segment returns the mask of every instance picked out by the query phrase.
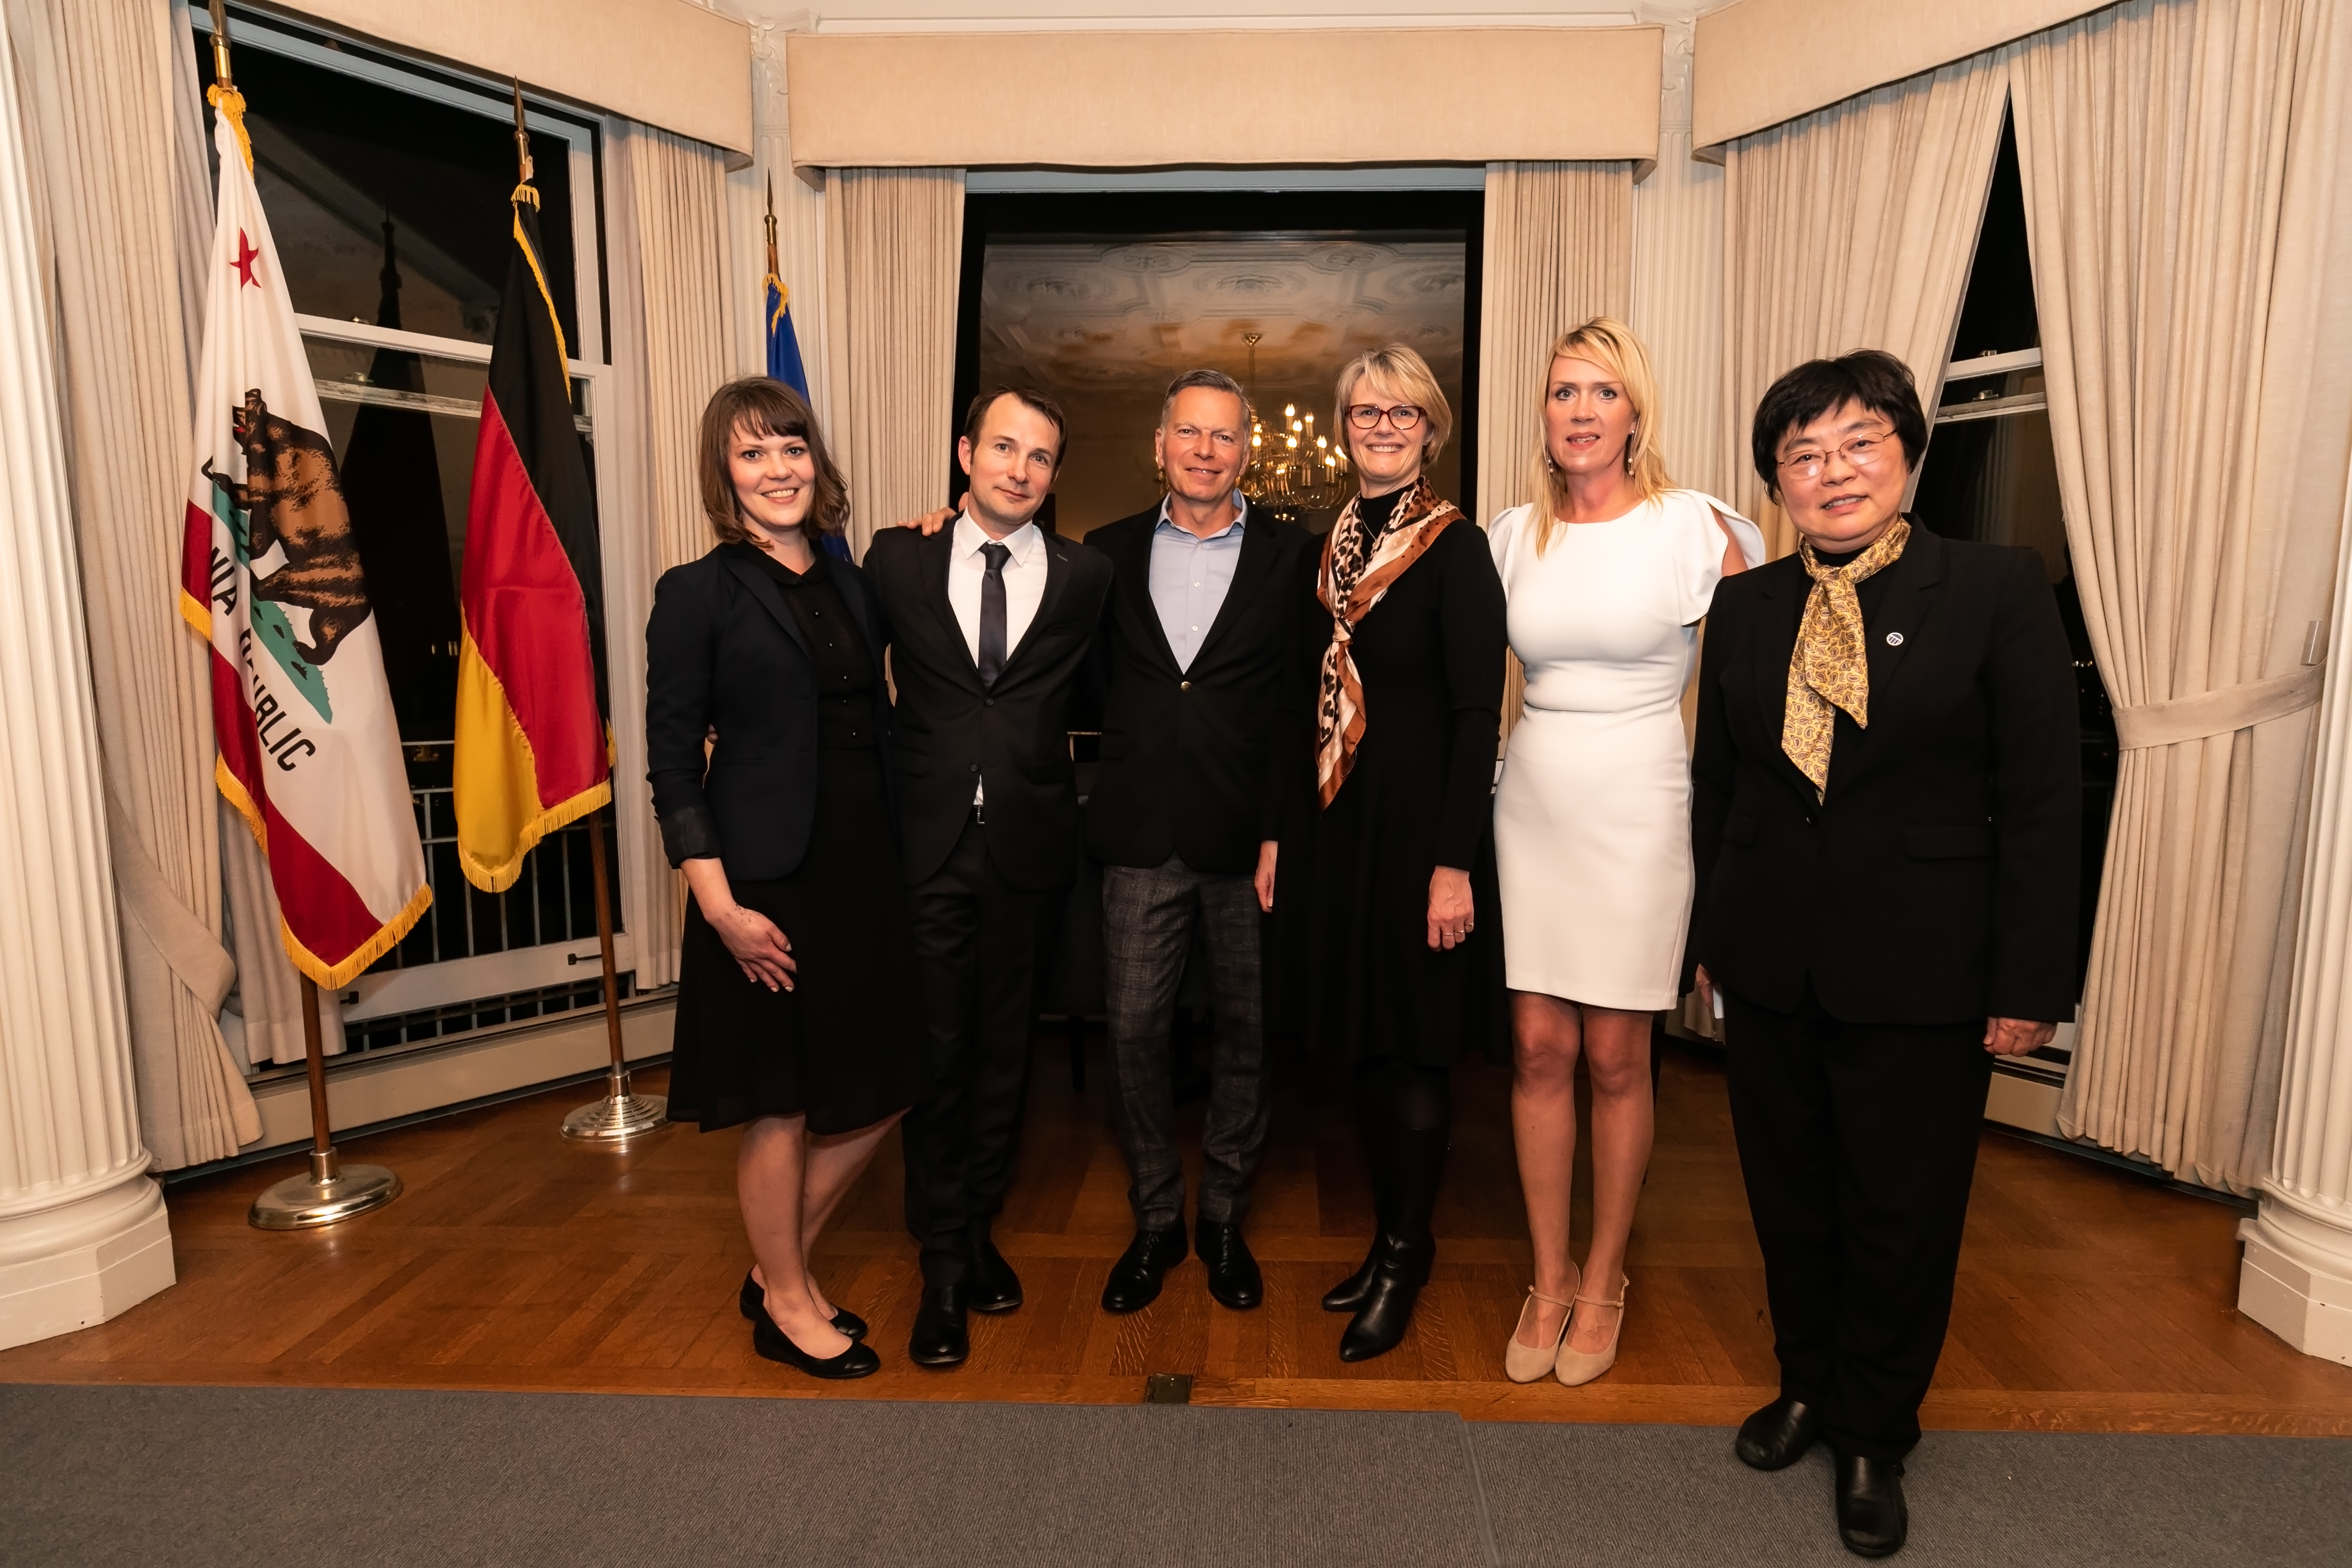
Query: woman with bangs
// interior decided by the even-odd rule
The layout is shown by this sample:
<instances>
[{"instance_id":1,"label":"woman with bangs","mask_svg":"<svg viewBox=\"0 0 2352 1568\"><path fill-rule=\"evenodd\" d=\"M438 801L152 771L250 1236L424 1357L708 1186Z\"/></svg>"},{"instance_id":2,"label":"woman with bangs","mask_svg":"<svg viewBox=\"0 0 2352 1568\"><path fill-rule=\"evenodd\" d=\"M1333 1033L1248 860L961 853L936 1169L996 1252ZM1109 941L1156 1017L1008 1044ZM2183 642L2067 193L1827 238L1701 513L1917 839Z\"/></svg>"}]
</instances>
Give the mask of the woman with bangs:
<instances>
[{"instance_id":1,"label":"woman with bangs","mask_svg":"<svg viewBox=\"0 0 2352 1568\"><path fill-rule=\"evenodd\" d=\"M670 1116L710 1131L742 1125L738 1196L755 1262L739 1294L757 1354L824 1379L864 1376L879 1367L863 1321L826 1299L807 1263L815 1237L917 1092L921 1033L909 917L893 813L883 660L890 632L866 574L825 548L847 524L848 495L803 398L782 383L755 376L719 388L702 416L698 465L702 502L717 547L660 578L647 630L647 770L667 852L688 883L669 1100Z\"/></svg>"},{"instance_id":2,"label":"woman with bangs","mask_svg":"<svg viewBox=\"0 0 2352 1568\"><path fill-rule=\"evenodd\" d=\"M1603 316L1560 336L1547 357L1531 486L1539 501L1503 512L1489 525L1488 542L1507 598L1508 641L1527 672L1523 715L1512 732L1495 803L1495 831L1513 1034L1512 1117L1537 1276L1504 1358L1508 1377L1528 1383L1549 1374L1570 1386L1600 1377L1616 1360L1627 1281L1622 1263L1654 1133L1650 1050L1654 1014L1676 1003L1693 883L1689 758L1679 706L1696 658L1696 629L1722 578L1763 561L1761 532L1721 501L1672 486L1660 443L1659 400L1644 349L1626 326ZM1570 1204L1577 1127L1573 1071L1581 1055L1592 1092L1592 1233L1581 1269L1570 1258Z\"/></svg>"},{"instance_id":3,"label":"woman with bangs","mask_svg":"<svg viewBox=\"0 0 2352 1568\"><path fill-rule=\"evenodd\" d=\"M1360 486L1318 549L1302 555L1300 675L1314 684L1313 761L1300 797L1309 820L1282 845L1282 914L1305 940L1304 1009L1307 1041L1349 1057L1378 1226L1363 1266L1323 1297L1325 1310L1354 1313L1341 1338L1340 1357L1353 1363L1383 1354L1402 1343L1436 1254L1431 1220L1450 1134L1450 1070L1473 1046L1501 1045L1501 990L1490 835L1492 783L1504 674L1503 596L1481 534L1455 506L1439 496L1424 473L1450 434L1451 410L1425 361L1401 344L1355 357L1337 377L1335 426L1344 436ZM1276 907L1276 844L1263 845L1257 884L1264 907Z\"/></svg>"}]
</instances>

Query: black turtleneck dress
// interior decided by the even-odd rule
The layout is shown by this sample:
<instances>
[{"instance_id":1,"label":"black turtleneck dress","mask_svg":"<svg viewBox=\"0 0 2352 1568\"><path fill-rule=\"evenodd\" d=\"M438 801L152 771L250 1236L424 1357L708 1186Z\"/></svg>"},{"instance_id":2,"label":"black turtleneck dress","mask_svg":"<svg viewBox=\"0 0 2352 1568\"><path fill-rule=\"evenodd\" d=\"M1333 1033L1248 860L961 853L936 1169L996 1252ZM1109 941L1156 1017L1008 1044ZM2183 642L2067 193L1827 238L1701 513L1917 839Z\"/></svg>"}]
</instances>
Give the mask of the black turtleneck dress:
<instances>
[{"instance_id":1,"label":"black turtleneck dress","mask_svg":"<svg viewBox=\"0 0 2352 1568\"><path fill-rule=\"evenodd\" d=\"M1477 1048L1497 1061L1508 1061L1507 1014L1491 822L1507 655L1506 601L1483 530L1463 516L1454 519L1355 627L1351 647L1363 692L1366 729L1350 772L1328 809L1318 809L1313 775L1312 694L1334 620L1316 593L1323 549L1303 553L1298 623L1304 630L1292 673L1307 700L1298 716L1309 731L1292 754L1306 758L1307 776L1277 861L1276 942L1282 958L1276 1009L1315 1047L1339 1050L1357 1064L1390 1059L1425 1067L1449 1066ZM1432 873L1441 864L1471 873L1475 924L1468 940L1448 952L1429 947L1426 921ZM1365 524L1383 528L1405 490L1358 503Z\"/></svg>"}]
</instances>

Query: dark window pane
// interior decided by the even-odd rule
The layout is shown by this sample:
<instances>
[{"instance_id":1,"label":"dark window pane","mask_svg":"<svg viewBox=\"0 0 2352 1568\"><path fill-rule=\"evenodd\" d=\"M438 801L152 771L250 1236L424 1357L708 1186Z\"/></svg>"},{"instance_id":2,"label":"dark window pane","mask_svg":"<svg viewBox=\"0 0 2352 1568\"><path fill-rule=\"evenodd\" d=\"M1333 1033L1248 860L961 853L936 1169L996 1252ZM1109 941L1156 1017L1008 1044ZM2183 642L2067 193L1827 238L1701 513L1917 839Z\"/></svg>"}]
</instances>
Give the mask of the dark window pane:
<instances>
[{"instance_id":1,"label":"dark window pane","mask_svg":"<svg viewBox=\"0 0 2352 1568\"><path fill-rule=\"evenodd\" d=\"M2013 123L2005 120L1977 252L1955 340L1954 361L2037 347L2040 341L2033 296L2025 212Z\"/></svg>"},{"instance_id":2,"label":"dark window pane","mask_svg":"<svg viewBox=\"0 0 2352 1568\"><path fill-rule=\"evenodd\" d=\"M298 311L483 342L489 340L511 251L509 198L518 178L511 122L416 96L263 48L247 38L234 57L237 87L246 97L256 179ZM564 141L542 136L534 144L547 264L559 318L574 351L578 344L570 167ZM383 319L388 237L403 279L393 319ZM210 58L209 36L198 33L198 58Z\"/></svg>"}]
</instances>

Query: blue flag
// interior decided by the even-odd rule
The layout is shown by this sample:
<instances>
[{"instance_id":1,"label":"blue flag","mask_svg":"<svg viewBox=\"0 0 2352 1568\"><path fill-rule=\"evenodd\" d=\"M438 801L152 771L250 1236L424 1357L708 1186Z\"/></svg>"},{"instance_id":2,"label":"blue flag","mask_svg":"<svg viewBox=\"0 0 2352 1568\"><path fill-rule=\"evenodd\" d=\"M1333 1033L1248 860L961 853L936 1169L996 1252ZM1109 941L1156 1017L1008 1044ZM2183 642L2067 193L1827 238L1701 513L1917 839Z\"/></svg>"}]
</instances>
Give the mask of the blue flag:
<instances>
[{"instance_id":1,"label":"blue flag","mask_svg":"<svg viewBox=\"0 0 2352 1568\"><path fill-rule=\"evenodd\" d=\"M772 270L764 279L768 376L793 388L805 399L809 395L804 369L789 311L789 291ZM851 553L845 539L837 535L822 536L819 548L840 559L849 559Z\"/></svg>"},{"instance_id":2,"label":"blue flag","mask_svg":"<svg viewBox=\"0 0 2352 1568\"><path fill-rule=\"evenodd\" d=\"M772 271L764 279L768 375L793 389L804 398L809 394L806 377L790 313L788 290Z\"/></svg>"}]
</instances>

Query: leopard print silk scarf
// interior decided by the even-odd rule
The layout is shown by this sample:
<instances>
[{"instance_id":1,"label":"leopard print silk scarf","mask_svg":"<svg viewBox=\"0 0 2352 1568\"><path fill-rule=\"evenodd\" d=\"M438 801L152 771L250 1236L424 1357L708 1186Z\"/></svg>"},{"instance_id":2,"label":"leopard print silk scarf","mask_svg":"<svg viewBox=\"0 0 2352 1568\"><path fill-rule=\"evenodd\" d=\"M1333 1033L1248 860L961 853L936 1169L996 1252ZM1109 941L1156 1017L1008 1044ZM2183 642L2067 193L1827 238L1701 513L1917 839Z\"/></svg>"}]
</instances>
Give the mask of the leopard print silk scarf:
<instances>
[{"instance_id":1,"label":"leopard print silk scarf","mask_svg":"<svg viewBox=\"0 0 2352 1568\"><path fill-rule=\"evenodd\" d=\"M1318 576L1318 599L1332 616L1332 635L1321 659L1317 710L1317 771L1320 804L1328 809L1349 775L1366 728L1363 691L1350 649L1354 628L1381 601L1391 584L1425 552L1450 523L1463 516L1458 507L1439 497L1424 476L1399 501L1386 529L1370 538L1360 519L1358 501L1351 498L1325 540Z\"/></svg>"},{"instance_id":2,"label":"leopard print silk scarf","mask_svg":"<svg viewBox=\"0 0 2352 1568\"><path fill-rule=\"evenodd\" d=\"M1820 564L1811 541L1800 541L1800 561L1812 580L1789 668L1781 748L1813 784L1818 799L1824 798L1834 730L1834 710L1843 708L1863 729L1868 727L1868 672L1864 620L1854 586L1899 559L1911 531L1907 520L1898 517L1885 534L1853 559L1835 568Z\"/></svg>"}]
</instances>

